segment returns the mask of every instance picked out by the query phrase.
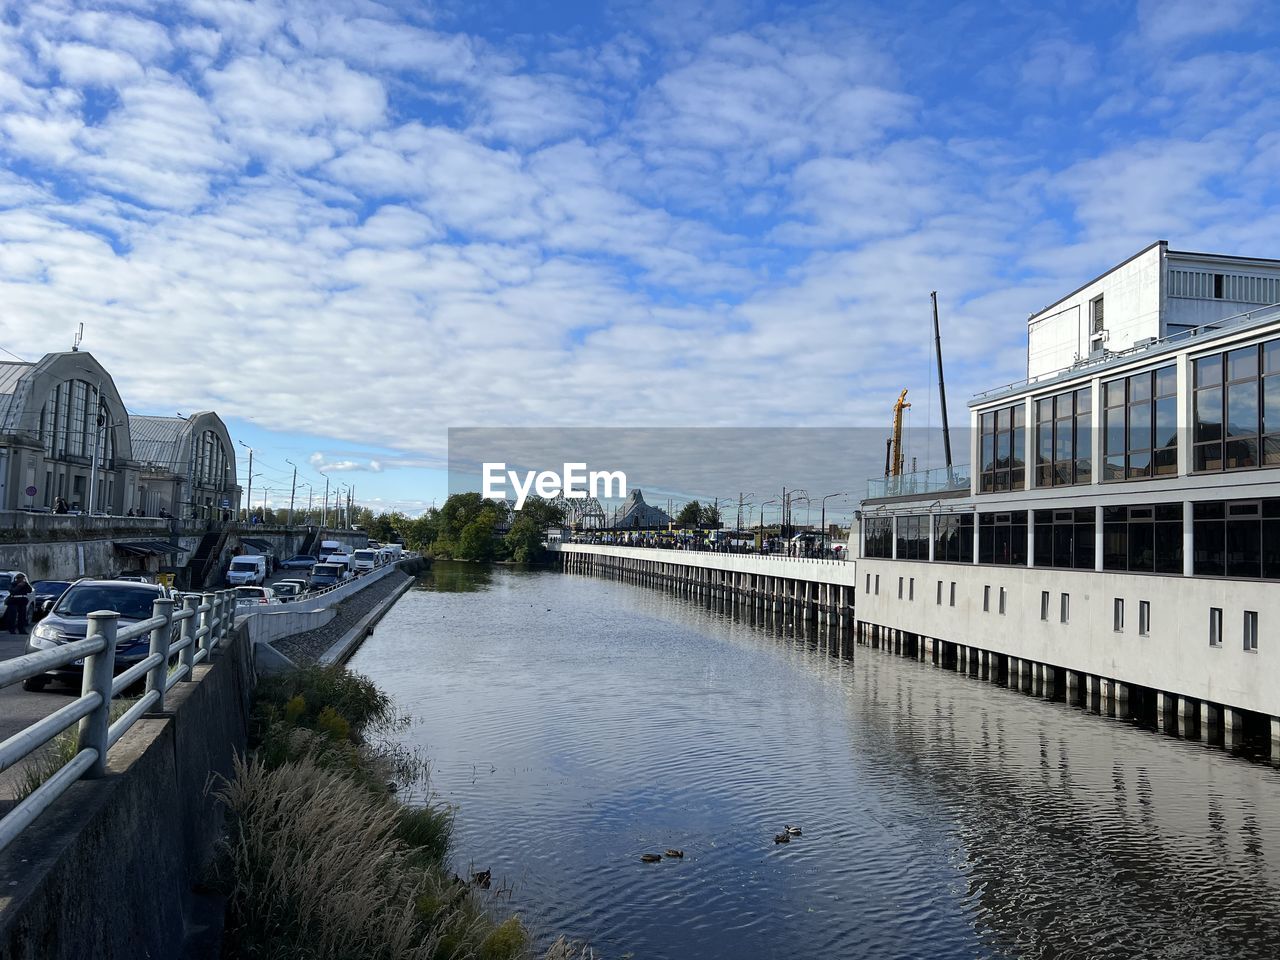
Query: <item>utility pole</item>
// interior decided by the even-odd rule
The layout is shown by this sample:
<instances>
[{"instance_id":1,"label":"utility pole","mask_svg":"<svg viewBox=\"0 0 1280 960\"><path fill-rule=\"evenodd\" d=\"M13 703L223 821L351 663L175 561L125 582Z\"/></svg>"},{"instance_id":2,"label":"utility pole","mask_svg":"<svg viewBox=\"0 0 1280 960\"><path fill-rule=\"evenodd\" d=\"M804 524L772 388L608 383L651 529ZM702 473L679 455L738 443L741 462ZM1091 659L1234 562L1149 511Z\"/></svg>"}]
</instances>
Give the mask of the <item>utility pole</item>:
<instances>
[{"instance_id":1,"label":"utility pole","mask_svg":"<svg viewBox=\"0 0 1280 960\"><path fill-rule=\"evenodd\" d=\"M286 462L293 466L293 474L291 490L288 524L292 528L294 519L294 504L296 492L297 469L296 464L286 458Z\"/></svg>"},{"instance_id":2,"label":"utility pole","mask_svg":"<svg viewBox=\"0 0 1280 960\"><path fill-rule=\"evenodd\" d=\"M323 503L321 528L327 526L328 508L329 479L326 474L325 478L326 482L325 491Z\"/></svg>"},{"instance_id":3,"label":"utility pole","mask_svg":"<svg viewBox=\"0 0 1280 960\"><path fill-rule=\"evenodd\" d=\"M252 491L253 469L253 458L254 450L242 441L237 441L249 451L248 474L246 493L246 521L251 521L252 517Z\"/></svg>"},{"instance_id":4,"label":"utility pole","mask_svg":"<svg viewBox=\"0 0 1280 960\"><path fill-rule=\"evenodd\" d=\"M951 451L942 357L937 299L937 291L931 292L939 387L945 460L947 469L949 486L952 480L952 455Z\"/></svg>"}]
</instances>

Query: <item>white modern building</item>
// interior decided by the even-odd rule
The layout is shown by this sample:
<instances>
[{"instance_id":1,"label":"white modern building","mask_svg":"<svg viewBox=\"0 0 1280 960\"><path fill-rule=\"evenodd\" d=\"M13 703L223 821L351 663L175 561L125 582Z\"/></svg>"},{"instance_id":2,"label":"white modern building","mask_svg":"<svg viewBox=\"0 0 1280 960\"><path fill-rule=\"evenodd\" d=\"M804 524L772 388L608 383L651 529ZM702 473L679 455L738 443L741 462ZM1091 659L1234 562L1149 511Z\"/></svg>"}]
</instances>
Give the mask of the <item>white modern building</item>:
<instances>
[{"instance_id":1,"label":"white modern building","mask_svg":"<svg viewBox=\"0 0 1280 960\"><path fill-rule=\"evenodd\" d=\"M1092 695L1203 736L1219 729L1226 739L1271 731L1273 755L1280 751L1280 320L1280 261L1170 251L1162 240L1029 318L1028 380L982 394L970 401L972 469L874 481L861 511L857 540L857 628L872 635L901 637L982 677L1056 682L1070 700Z\"/></svg>"}]
</instances>

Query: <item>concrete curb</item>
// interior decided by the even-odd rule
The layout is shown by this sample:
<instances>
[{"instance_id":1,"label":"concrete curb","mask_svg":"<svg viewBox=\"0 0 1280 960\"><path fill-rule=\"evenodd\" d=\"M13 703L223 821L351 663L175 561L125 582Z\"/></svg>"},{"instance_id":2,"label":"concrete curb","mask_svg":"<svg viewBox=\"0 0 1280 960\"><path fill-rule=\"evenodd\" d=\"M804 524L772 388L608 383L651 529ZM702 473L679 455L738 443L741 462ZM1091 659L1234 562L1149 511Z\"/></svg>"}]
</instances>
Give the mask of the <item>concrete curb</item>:
<instances>
[{"instance_id":1,"label":"concrete curb","mask_svg":"<svg viewBox=\"0 0 1280 960\"><path fill-rule=\"evenodd\" d=\"M415 581L415 577L410 576L389 595L380 602L348 632L321 655L318 662L327 665L343 663L352 656L361 643L370 633L386 612L410 587Z\"/></svg>"}]
</instances>

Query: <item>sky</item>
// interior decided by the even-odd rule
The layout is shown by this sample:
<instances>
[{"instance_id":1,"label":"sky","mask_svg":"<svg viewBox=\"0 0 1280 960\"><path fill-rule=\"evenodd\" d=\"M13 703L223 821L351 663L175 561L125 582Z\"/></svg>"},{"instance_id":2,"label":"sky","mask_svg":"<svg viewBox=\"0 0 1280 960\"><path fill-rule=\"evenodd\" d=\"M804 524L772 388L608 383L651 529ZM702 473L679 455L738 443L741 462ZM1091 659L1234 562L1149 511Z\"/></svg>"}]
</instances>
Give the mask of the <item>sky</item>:
<instances>
[{"instance_id":1,"label":"sky","mask_svg":"<svg viewBox=\"0 0 1280 960\"><path fill-rule=\"evenodd\" d=\"M239 442L241 484L254 447L255 501L287 502L293 466L314 490L346 483L370 507L417 512L445 495L448 427L883 427L900 389L911 389L911 427L937 427L929 291L938 290L953 423L974 391L1025 377L1025 317L1158 238L1179 249L1280 256L1280 27L1266 2L998 3L543 2L431 3L298 0L81 3L0 0L0 348L27 360L69 347L82 322L85 346L108 367L133 413L220 412Z\"/></svg>"}]
</instances>

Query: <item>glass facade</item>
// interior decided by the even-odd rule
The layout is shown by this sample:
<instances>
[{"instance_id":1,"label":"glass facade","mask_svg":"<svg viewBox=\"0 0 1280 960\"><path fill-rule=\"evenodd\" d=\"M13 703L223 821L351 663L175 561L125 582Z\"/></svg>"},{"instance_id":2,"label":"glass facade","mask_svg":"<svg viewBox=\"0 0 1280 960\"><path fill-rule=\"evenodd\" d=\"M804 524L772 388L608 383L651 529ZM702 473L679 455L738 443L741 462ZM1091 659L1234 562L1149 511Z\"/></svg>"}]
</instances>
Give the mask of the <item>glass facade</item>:
<instances>
[{"instance_id":1,"label":"glass facade","mask_svg":"<svg viewBox=\"0 0 1280 960\"><path fill-rule=\"evenodd\" d=\"M1086 387L1039 399L1035 402L1036 420L1036 458L1037 470L1036 485L1043 487L1091 483L1092 443L1091 404L1091 388Z\"/></svg>"},{"instance_id":2,"label":"glass facade","mask_svg":"<svg viewBox=\"0 0 1280 960\"><path fill-rule=\"evenodd\" d=\"M864 519L864 557L888 559L893 557L893 519L889 517L872 517Z\"/></svg>"},{"instance_id":3,"label":"glass facade","mask_svg":"<svg viewBox=\"0 0 1280 960\"><path fill-rule=\"evenodd\" d=\"M39 439L43 445L46 457L53 459L82 458L89 459L92 455L96 435L102 468L112 469L115 454L113 431L110 427L110 415L106 404L97 398L97 390L82 379L59 382L51 391L41 413L39 423ZM103 426L99 434L99 419Z\"/></svg>"},{"instance_id":4,"label":"glass facade","mask_svg":"<svg viewBox=\"0 0 1280 960\"><path fill-rule=\"evenodd\" d=\"M1183 523L1181 503L1165 504L1103 507L1103 568L1110 571L1147 572L1181 574L1183 553Z\"/></svg>"},{"instance_id":5,"label":"glass facade","mask_svg":"<svg viewBox=\"0 0 1280 960\"><path fill-rule=\"evenodd\" d=\"M925 515L900 515L897 519L897 558L905 560L929 560L929 517Z\"/></svg>"},{"instance_id":6,"label":"glass facade","mask_svg":"<svg viewBox=\"0 0 1280 960\"><path fill-rule=\"evenodd\" d=\"M995 492L1025 489L1025 412L1021 403L981 414L979 419L981 472L979 489L983 492Z\"/></svg>"},{"instance_id":7,"label":"glass facade","mask_svg":"<svg viewBox=\"0 0 1280 960\"><path fill-rule=\"evenodd\" d=\"M1194 425L1192 470L1199 472L1212 472L1280 465L1280 340L1273 340L1199 358L1193 361Z\"/></svg>"},{"instance_id":8,"label":"glass facade","mask_svg":"<svg viewBox=\"0 0 1280 960\"><path fill-rule=\"evenodd\" d=\"M1027 565L1027 511L1011 511L997 513L984 513L979 516L979 539L978 562L982 564L1011 565Z\"/></svg>"},{"instance_id":9,"label":"glass facade","mask_svg":"<svg viewBox=\"0 0 1280 960\"><path fill-rule=\"evenodd\" d=\"M1177 471L1177 408L1176 367L1169 365L1161 368L1105 382L1102 387L1104 407L1103 411L1104 457L1103 480L1108 481L1175 475Z\"/></svg>"},{"instance_id":10,"label":"glass facade","mask_svg":"<svg viewBox=\"0 0 1280 960\"><path fill-rule=\"evenodd\" d=\"M973 559L973 541L974 519L973 514L942 514L935 517L934 561L972 563Z\"/></svg>"},{"instance_id":11,"label":"glass facade","mask_svg":"<svg viewBox=\"0 0 1280 960\"><path fill-rule=\"evenodd\" d=\"M1280 498L1257 501L1224 502L1220 501L1198 503L1193 506L1194 528L1194 574L1202 576L1221 576L1254 579L1280 579Z\"/></svg>"},{"instance_id":12,"label":"glass facade","mask_svg":"<svg viewBox=\"0 0 1280 960\"><path fill-rule=\"evenodd\" d=\"M1072 509L1036 510L1034 514L1034 565L1038 567L1054 567L1093 570L1095 566L1095 541L1096 519L1094 507Z\"/></svg>"}]
</instances>

